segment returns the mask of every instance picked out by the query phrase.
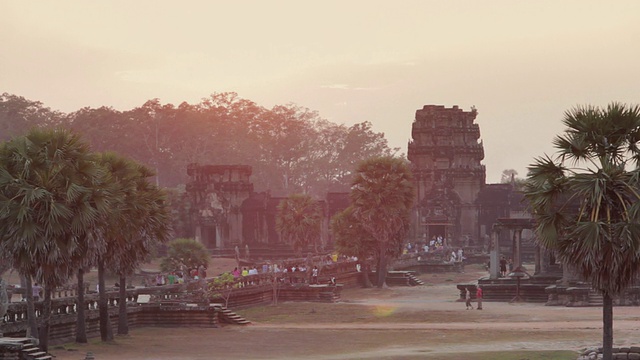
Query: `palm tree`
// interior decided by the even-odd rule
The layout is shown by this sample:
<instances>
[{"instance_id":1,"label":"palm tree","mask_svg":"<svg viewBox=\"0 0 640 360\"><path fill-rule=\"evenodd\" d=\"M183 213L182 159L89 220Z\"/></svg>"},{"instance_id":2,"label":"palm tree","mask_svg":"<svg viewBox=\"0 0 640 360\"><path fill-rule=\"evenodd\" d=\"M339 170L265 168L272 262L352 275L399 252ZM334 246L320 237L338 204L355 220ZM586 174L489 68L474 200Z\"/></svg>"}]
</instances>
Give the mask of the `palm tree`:
<instances>
[{"instance_id":1,"label":"palm tree","mask_svg":"<svg viewBox=\"0 0 640 360\"><path fill-rule=\"evenodd\" d=\"M0 253L10 254L13 265L28 281L32 278L43 284L45 291L39 344L46 350L48 346L48 335L51 310L51 292L55 287L64 285L78 265L73 254L83 247L83 235L86 229L94 225L100 214L106 212L108 207L101 192L97 191L92 185L102 183L103 175L102 168L96 165L94 156L89 152L88 147L78 136L63 130L32 130L28 134L5 143L0 148Z\"/></svg>"},{"instance_id":2,"label":"palm tree","mask_svg":"<svg viewBox=\"0 0 640 360\"><path fill-rule=\"evenodd\" d=\"M359 221L355 219L353 207L350 206L344 210L334 215L331 220L331 231L334 238L336 249L339 253L349 256L356 256L362 265L364 286L368 288L372 286L369 276L369 270L370 268L368 258L375 257L377 246L375 239L364 229Z\"/></svg>"},{"instance_id":3,"label":"palm tree","mask_svg":"<svg viewBox=\"0 0 640 360\"><path fill-rule=\"evenodd\" d=\"M384 287L389 257L394 257L400 254L403 239L409 228L409 216L415 197L412 175L405 161L401 159L392 157L379 157L366 160L359 164L351 187L350 198L353 209L353 215L367 232L371 236L375 239L376 245L378 287Z\"/></svg>"},{"instance_id":4,"label":"palm tree","mask_svg":"<svg viewBox=\"0 0 640 360\"><path fill-rule=\"evenodd\" d=\"M128 334L128 324L126 294L126 276L134 272L141 262L148 260L151 254L158 244L166 242L171 231L170 226L170 216L165 193L148 180L153 176L153 172L138 163L135 167L137 173L134 178L135 186L134 191L125 198L127 206L125 213L129 221L123 225L125 242L116 248L110 266L119 276L119 313L118 334L123 335Z\"/></svg>"},{"instance_id":5,"label":"palm tree","mask_svg":"<svg viewBox=\"0 0 640 360\"><path fill-rule=\"evenodd\" d=\"M119 275L120 290L119 297L119 317L118 334L128 334L126 302L126 275L132 273L141 262L146 260L157 243L166 241L169 233L169 217L164 194L147 180L154 175L148 168L113 153L102 153L100 157L100 162L108 172L111 189L111 211L103 217L102 227L96 228L96 236L102 242L102 249L95 260L98 266L100 329L102 341L112 340L113 336L110 326L106 293L105 270L109 268Z\"/></svg>"},{"instance_id":6,"label":"palm tree","mask_svg":"<svg viewBox=\"0 0 640 360\"><path fill-rule=\"evenodd\" d=\"M561 261L580 273L603 297L603 353L605 359L612 359L613 333L613 296L620 294L636 280L640 266L640 200L640 150L637 145L640 140L640 107L612 103L605 109L589 106L577 107L566 112L563 121L566 131L554 139L554 147L559 150L554 158L547 156L539 158L530 166L525 191L538 224L536 229L540 245L555 252Z\"/></svg>"},{"instance_id":7,"label":"palm tree","mask_svg":"<svg viewBox=\"0 0 640 360\"><path fill-rule=\"evenodd\" d=\"M278 210L276 216L276 228L284 239L291 241L295 249L299 252L306 249L311 241L313 241L314 251L317 251L317 240L320 236L323 210L320 204L308 195L302 194L292 194L286 199L282 200L278 206Z\"/></svg>"}]
</instances>

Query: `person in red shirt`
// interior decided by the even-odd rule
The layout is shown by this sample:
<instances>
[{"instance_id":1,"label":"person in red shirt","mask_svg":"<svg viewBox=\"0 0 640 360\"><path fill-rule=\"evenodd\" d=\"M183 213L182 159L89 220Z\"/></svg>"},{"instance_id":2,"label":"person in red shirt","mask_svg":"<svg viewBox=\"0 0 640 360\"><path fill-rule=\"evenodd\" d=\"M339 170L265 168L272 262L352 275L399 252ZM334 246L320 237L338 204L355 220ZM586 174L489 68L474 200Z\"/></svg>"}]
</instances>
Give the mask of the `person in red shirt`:
<instances>
[{"instance_id":1,"label":"person in red shirt","mask_svg":"<svg viewBox=\"0 0 640 360\"><path fill-rule=\"evenodd\" d=\"M477 306L477 310L482 310L482 305L483 291L480 285L477 286L476 296Z\"/></svg>"}]
</instances>

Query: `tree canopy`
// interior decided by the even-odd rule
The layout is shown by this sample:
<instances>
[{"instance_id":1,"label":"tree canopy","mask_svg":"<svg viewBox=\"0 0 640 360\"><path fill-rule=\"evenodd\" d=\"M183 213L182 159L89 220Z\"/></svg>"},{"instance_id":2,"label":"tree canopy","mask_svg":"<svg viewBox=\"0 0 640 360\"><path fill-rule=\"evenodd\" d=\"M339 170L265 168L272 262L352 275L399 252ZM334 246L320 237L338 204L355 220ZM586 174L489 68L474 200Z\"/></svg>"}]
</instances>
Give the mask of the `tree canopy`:
<instances>
[{"instance_id":1,"label":"tree canopy","mask_svg":"<svg viewBox=\"0 0 640 360\"><path fill-rule=\"evenodd\" d=\"M162 258L160 266L162 271L169 272L177 271L182 269L183 267L186 271L197 268L201 265L208 266L210 257L209 252L204 245L192 239L180 238L168 242L167 255L166 257Z\"/></svg>"},{"instance_id":2,"label":"tree canopy","mask_svg":"<svg viewBox=\"0 0 640 360\"><path fill-rule=\"evenodd\" d=\"M76 135L64 130L47 130L33 129L27 134L3 143L0 147L0 253L9 255L12 265L28 280L27 291L32 277L44 285L44 304L40 334L41 345L45 350L48 345L49 322L51 313L51 292L58 286L65 284L73 273L86 264L84 257L91 257L93 250L89 241L89 229L99 225L98 220L109 211L108 192L105 188L105 171L97 163L95 155L90 152L87 144ZM30 311L33 301L27 293Z\"/></svg>"},{"instance_id":3,"label":"tree canopy","mask_svg":"<svg viewBox=\"0 0 640 360\"><path fill-rule=\"evenodd\" d=\"M40 344L46 350L51 309L51 293L56 287L65 285L73 274L77 274L80 285L83 269L97 264L100 268L106 263L109 269L122 275L133 270L144 258L158 241L163 241L169 234L169 221L163 193L154 185L149 184L147 179L152 173L143 166L115 155L100 155L90 151L89 146L81 137L65 129L46 129L34 128L25 135L14 138L0 145L0 254L27 279L27 298L30 322L35 319L30 288L31 278L44 285L44 298L40 331ZM103 277L100 281L101 301L105 305ZM36 329L35 323L29 328Z\"/></svg>"},{"instance_id":4,"label":"tree canopy","mask_svg":"<svg viewBox=\"0 0 640 360\"><path fill-rule=\"evenodd\" d=\"M144 164L156 173L156 184L165 187L173 187L187 182L186 168L189 163L214 164L245 164L253 167L255 189L286 193L306 193L323 196L328 191L348 191L355 166L360 159L393 154L399 150L389 148L383 134L373 131L371 123L366 121L350 126L332 123L321 118L317 112L291 104L265 108L234 93L216 93L195 104L163 104L157 99L152 99L133 109L121 111L107 106L96 108L83 108L68 114L53 111L40 103L5 93L0 98L0 128L8 130L1 133L5 136L19 136L31 127L63 126L82 135L96 152L113 151Z\"/></svg>"}]
</instances>

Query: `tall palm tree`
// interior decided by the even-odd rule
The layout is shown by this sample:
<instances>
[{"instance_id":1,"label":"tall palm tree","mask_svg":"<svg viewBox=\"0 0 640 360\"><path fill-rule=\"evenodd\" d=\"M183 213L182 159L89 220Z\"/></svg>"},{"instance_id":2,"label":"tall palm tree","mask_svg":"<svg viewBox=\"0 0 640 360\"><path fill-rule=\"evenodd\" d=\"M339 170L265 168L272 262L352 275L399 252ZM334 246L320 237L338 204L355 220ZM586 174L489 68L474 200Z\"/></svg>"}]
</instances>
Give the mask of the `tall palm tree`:
<instances>
[{"instance_id":1,"label":"tall palm tree","mask_svg":"<svg viewBox=\"0 0 640 360\"><path fill-rule=\"evenodd\" d=\"M168 240L171 232L170 223L170 215L166 199L166 194L149 180L154 176L152 171L142 165L134 164L137 174L133 179L135 184L134 191L128 194L126 198L127 207L124 212L129 220L122 229L126 229L124 236L125 242L116 247L110 262L110 268L119 274L119 313L118 334L123 335L128 334L128 325L126 303L126 276L132 274L139 264L149 259L153 251L159 244L164 243Z\"/></svg>"},{"instance_id":2,"label":"tall palm tree","mask_svg":"<svg viewBox=\"0 0 640 360\"><path fill-rule=\"evenodd\" d=\"M102 168L96 165L94 156L90 153L88 147L78 136L63 130L32 130L28 134L5 143L0 148L0 252L10 254L14 267L24 276L42 283L45 289L40 332L40 344L45 350L48 346L48 336L51 308L51 292L55 287L63 285L77 266L73 253L83 246L83 234L86 229L94 225L100 214L106 212L108 207L101 192L95 190L93 185L101 182L103 177Z\"/></svg>"},{"instance_id":3,"label":"tall palm tree","mask_svg":"<svg viewBox=\"0 0 640 360\"><path fill-rule=\"evenodd\" d=\"M537 159L530 167L525 189L525 196L529 201L538 224L536 229L540 245L555 252L559 259L581 274L603 297L603 353L605 359L612 359L613 333L613 296L620 294L636 280L640 266L640 172L640 150L637 145L640 140L640 107L612 103L605 109L589 106L577 107L566 112L563 120L566 130L553 141L558 154L554 157L545 156Z\"/></svg>"},{"instance_id":4,"label":"tall palm tree","mask_svg":"<svg viewBox=\"0 0 640 360\"><path fill-rule=\"evenodd\" d=\"M320 236L323 211L321 205L308 195L302 194L292 194L286 199L282 200L278 206L276 218L276 228L284 239L291 241L295 250L300 251L306 249L312 240L314 249L317 253L317 241Z\"/></svg>"},{"instance_id":5,"label":"tall palm tree","mask_svg":"<svg viewBox=\"0 0 640 360\"><path fill-rule=\"evenodd\" d=\"M164 193L148 180L154 175L149 169L131 160L112 153L102 153L99 161L107 170L112 187L111 210L103 219L102 226L97 229L97 236L102 240L103 250L97 257L99 284L99 304L101 337L103 341L111 340L113 336L110 326L106 294L105 271L108 268L119 275L120 290L119 297L119 315L118 334L128 334L126 302L126 276L134 271L141 262L147 259L157 243L166 241L169 235L169 216Z\"/></svg>"},{"instance_id":6,"label":"tall palm tree","mask_svg":"<svg viewBox=\"0 0 640 360\"><path fill-rule=\"evenodd\" d=\"M334 238L336 249L339 253L349 256L357 256L362 266L364 286L368 288L373 286L369 277L369 258L374 258L378 248L375 239L364 229L359 221L355 219L353 207L350 206L344 210L335 214L331 220L331 231Z\"/></svg>"},{"instance_id":7,"label":"tall palm tree","mask_svg":"<svg viewBox=\"0 0 640 360\"><path fill-rule=\"evenodd\" d=\"M353 209L353 216L360 222L362 227L376 240L378 287L386 286L385 282L389 258L400 254L403 239L409 228L409 216L415 197L411 171L404 160L392 157L379 157L366 160L358 165L351 189L350 198Z\"/></svg>"}]
</instances>

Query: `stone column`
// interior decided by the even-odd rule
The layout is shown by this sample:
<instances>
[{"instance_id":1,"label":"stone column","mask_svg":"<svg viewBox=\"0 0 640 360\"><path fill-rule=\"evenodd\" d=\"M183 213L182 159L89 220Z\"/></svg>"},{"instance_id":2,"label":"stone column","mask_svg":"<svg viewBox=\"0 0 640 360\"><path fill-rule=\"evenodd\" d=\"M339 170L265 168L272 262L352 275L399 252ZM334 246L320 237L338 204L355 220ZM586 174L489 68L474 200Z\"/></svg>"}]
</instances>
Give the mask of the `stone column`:
<instances>
[{"instance_id":1,"label":"stone column","mask_svg":"<svg viewBox=\"0 0 640 360\"><path fill-rule=\"evenodd\" d=\"M537 275L541 273L542 266L541 265L542 251L540 247L541 246L535 245L534 252L534 260L535 264L534 269L534 275Z\"/></svg>"},{"instance_id":2,"label":"stone column","mask_svg":"<svg viewBox=\"0 0 640 360\"><path fill-rule=\"evenodd\" d=\"M562 283L563 285L568 286L572 285L581 280L581 276L577 273L577 271L570 267L565 263L562 263L562 268L563 272Z\"/></svg>"},{"instance_id":3,"label":"stone column","mask_svg":"<svg viewBox=\"0 0 640 360\"><path fill-rule=\"evenodd\" d=\"M499 278L499 230L494 227L491 234L491 240L490 263L490 279L494 280Z\"/></svg>"},{"instance_id":4,"label":"stone column","mask_svg":"<svg viewBox=\"0 0 640 360\"><path fill-rule=\"evenodd\" d=\"M202 243L202 228L201 224L197 223L195 226L195 240L198 242Z\"/></svg>"},{"instance_id":5,"label":"stone column","mask_svg":"<svg viewBox=\"0 0 640 360\"><path fill-rule=\"evenodd\" d=\"M517 269L522 266L521 257L521 241L522 229L518 228L517 228L513 230L513 239L514 243L513 256L514 270Z\"/></svg>"},{"instance_id":6,"label":"stone column","mask_svg":"<svg viewBox=\"0 0 640 360\"><path fill-rule=\"evenodd\" d=\"M216 223L215 228L215 234L216 238L215 240L217 249L221 249L223 246L223 242L222 235L220 229L220 225Z\"/></svg>"}]
</instances>

